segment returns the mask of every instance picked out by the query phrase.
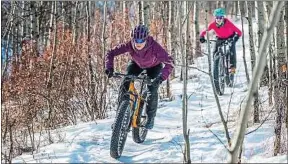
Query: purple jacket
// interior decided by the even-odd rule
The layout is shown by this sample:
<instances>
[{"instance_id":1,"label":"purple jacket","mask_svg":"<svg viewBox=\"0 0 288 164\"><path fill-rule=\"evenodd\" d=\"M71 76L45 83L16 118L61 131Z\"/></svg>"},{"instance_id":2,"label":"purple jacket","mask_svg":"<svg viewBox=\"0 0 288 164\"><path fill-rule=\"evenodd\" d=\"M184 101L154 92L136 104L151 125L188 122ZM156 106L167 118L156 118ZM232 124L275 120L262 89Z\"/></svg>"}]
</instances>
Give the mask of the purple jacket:
<instances>
[{"instance_id":1,"label":"purple jacket","mask_svg":"<svg viewBox=\"0 0 288 164\"><path fill-rule=\"evenodd\" d=\"M167 52L163 49L161 45L154 40L151 36L149 36L146 43L145 47L141 50L137 50L133 45L134 45L132 40L124 44L119 45L115 48L111 50L107 53L105 62L106 66L106 68L113 68L114 64L114 57L121 54L128 52L131 56L133 61L136 62L139 67L144 69L146 68L150 68L157 65L161 63L164 63L165 65L161 73L162 79L165 80L168 78L172 71L174 67L174 62L171 56L169 56Z\"/></svg>"}]
</instances>

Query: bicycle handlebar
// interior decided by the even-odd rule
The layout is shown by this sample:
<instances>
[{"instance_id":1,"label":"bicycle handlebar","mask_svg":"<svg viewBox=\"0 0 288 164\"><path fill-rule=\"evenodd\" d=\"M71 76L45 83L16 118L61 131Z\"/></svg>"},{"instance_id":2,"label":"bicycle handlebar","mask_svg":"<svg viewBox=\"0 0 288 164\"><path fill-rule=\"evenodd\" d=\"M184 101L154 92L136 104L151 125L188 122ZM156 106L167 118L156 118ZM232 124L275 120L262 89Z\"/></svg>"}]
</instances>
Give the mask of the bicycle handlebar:
<instances>
[{"instance_id":1,"label":"bicycle handlebar","mask_svg":"<svg viewBox=\"0 0 288 164\"><path fill-rule=\"evenodd\" d=\"M227 44L232 42L235 40L232 38L228 38L227 40L223 40L222 43L223 44L227 45ZM208 41L210 41L210 45L211 43L212 42L216 42L219 40L212 40L214 39ZM207 43L207 40L206 41Z\"/></svg>"},{"instance_id":2,"label":"bicycle handlebar","mask_svg":"<svg viewBox=\"0 0 288 164\"><path fill-rule=\"evenodd\" d=\"M133 75L129 75L117 72L114 72L113 77L126 77L130 79L128 80L144 80L144 83L149 84L147 85L151 84L151 79L144 74L144 76L142 77L137 76Z\"/></svg>"}]
</instances>

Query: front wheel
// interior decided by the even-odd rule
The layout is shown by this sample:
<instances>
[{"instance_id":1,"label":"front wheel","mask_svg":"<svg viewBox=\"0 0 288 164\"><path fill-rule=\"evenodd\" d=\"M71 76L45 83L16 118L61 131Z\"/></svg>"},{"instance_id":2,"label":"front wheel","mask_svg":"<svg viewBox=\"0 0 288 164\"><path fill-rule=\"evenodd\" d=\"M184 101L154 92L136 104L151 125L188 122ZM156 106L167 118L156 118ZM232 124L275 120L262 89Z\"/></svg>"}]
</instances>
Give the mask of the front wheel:
<instances>
[{"instance_id":1,"label":"front wheel","mask_svg":"<svg viewBox=\"0 0 288 164\"><path fill-rule=\"evenodd\" d=\"M223 57L221 57L221 54L216 54L214 59L213 72L213 80L217 94L219 95L223 95L224 94L225 84L225 78L224 80L225 74L225 68L224 64Z\"/></svg>"},{"instance_id":2,"label":"front wheel","mask_svg":"<svg viewBox=\"0 0 288 164\"><path fill-rule=\"evenodd\" d=\"M110 156L116 159L120 157L123 151L124 147L127 137L128 132L130 127L130 120L131 112L129 100L130 102L129 98L128 100L124 100L120 103L115 120L114 126L112 131L112 135L110 145Z\"/></svg>"},{"instance_id":3,"label":"front wheel","mask_svg":"<svg viewBox=\"0 0 288 164\"><path fill-rule=\"evenodd\" d=\"M146 103L143 101L142 100L138 111L138 116L136 122L138 126L138 127L132 129L132 131L133 141L137 143L143 143L145 141L148 131L144 126L145 126L147 117L145 109ZM147 93L146 91L143 95L143 99L145 100L147 95Z\"/></svg>"}]
</instances>

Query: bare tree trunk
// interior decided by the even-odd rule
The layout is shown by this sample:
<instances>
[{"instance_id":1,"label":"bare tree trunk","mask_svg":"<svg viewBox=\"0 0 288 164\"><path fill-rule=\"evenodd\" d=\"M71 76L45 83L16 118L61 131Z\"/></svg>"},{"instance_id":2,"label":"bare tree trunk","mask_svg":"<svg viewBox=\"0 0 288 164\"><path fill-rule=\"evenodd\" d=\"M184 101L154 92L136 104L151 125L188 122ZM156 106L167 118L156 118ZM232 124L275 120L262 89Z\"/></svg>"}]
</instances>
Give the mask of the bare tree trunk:
<instances>
[{"instance_id":1,"label":"bare tree trunk","mask_svg":"<svg viewBox=\"0 0 288 164\"><path fill-rule=\"evenodd\" d=\"M176 41L177 37L176 28L175 24L177 19L176 20L175 8L175 4L177 5L175 1L169 1L169 31L168 29L170 38L169 42L171 46L170 47L170 53L173 57L174 60L176 60L176 53L177 39ZM171 75L171 79L175 78L175 70L174 68Z\"/></svg>"},{"instance_id":2,"label":"bare tree trunk","mask_svg":"<svg viewBox=\"0 0 288 164\"><path fill-rule=\"evenodd\" d=\"M252 13L251 14L252 18L255 18L256 12L255 13L256 7L255 8L256 1L250 1L251 3L250 2ZM247 0L247 2L248 2L248 1Z\"/></svg>"},{"instance_id":3,"label":"bare tree trunk","mask_svg":"<svg viewBox=\"0 0 288 164\"><path fill-rule=\"evenodd\" d=\"M235 12L235 16L239 15L238 14L239 9L238 2L239 1L235 1L234 4Z\"/></svg>"},{"instance_id":4,"label":"bare tree trunk","mask_svg":"<svg viewBox=\"0 0 288 164\"><path fill-rule=\"evenodd\" d=\"M76 19L77 21L77 13L78 5L78 1L73 2L75 3L75 8L74 6L72 10L73 14L72 29L72 46L74 46L76 42L77 36L77 26L76 21L77 23Z\"/></svg>"},{"instance_id":5,"label":"bare tree trunk","mask_svg":"<svg viewBox=\"0 0 288 164\"><path fill-rule=\"evenodd\" d=\"M271 21L267 29L264 33L260 47L259 52L259 59L257 62L255 69L254 68L252 79L253 83L250 83L247 100L243 111L242 109L240 115L240 120L238 121L238 125L235 131L233 139L232 146L230 150L230 154L228 162L231 163L236 163L239 155L240 146L242 145L244 138L247 124L251 108L251 103L252 103L255 91L258 90L258 82L263 72L267 58L266 57L266 49L270 41L270 38L274 30L275 25L276 25L279 20L280 12L280 10L284 4L284 2L282 1L277 1L274 7L273 8L272 13L270 17L270 21Z\"/></svg>"},{"instance_id":6,"label":"bare tree trunk","mask_svg":"<svg viewBox=\"0 0 288 164\"><path fill-rule=\"evenodd\" d=\"M20 31L21 41L24 37L24 33L25 21L24 19L22 22L21 20L21 26L20 24L21 28L21 33ZM24 17L25 13L25 7L26 9L25 2L26 1L22 1L22 8L21 6L22 10L21 17Z\"/></svg>"},{"instance_id":7,"label":"bare tree trunk","mask_svg":"<svg viewBox=\"0 0 288 164\"><path fill-rule=\"evenodd\" d=\"M260 47L260 44L263 36L265 24L267 23L265 23L264 14L264 6L263 1L256 1L257 11L258 28L258 45L256 46Z\"/></svg>"},{"instance_id":8,"label":"bare tree trunk","mask_svg":"<svg viewBox=\"0 0 288 164\"><path fill-rule=\"evenodd\" d=\"M273 104L273 85L275 70L273 65L275 57L274 49L275 45L275 36L273 32L272 41L269 45L269 52L268 50L269 56L269 68L268 66L269 70L269 88L268 92L269 100L269 106L272 106Z\"/></svg>"},{"instance_id":9,"label":"bare tree trunk","mask_svg":"<svg viewBox=\"0 0 288 164\"><path fill-rule=\"evenodd\" d=\"M105 65L105 61L104 58L105 60L106 50L106 41L105 37L106 29L107 19L106 21L107 9L107 1L104 1L104 5L103 7L104 9L103 14L104 12L103 17L103 22L101 38L102 44L102 55L103 63L101 64ZM104 108L101 110L106 110L106 107L104 105L106 104L106 100L105 98L106 94L105 94L107 91L107 87L108 79L106 78L102 78L102 84L104 84L103 87L101 97L103 101L101 101L101 105L100 106L99 104L100 108Z\"/></svg>"},{"instance_id":10,"label":"bare tree trunk","mask_svg":"<svg viewBox=\"0 0 288 164\"><path fill-rule=\"evenodd\" d=\"M166 50L169 50L169 21L169 2L167 1L163 1L165 2L161 2L163 3L162 12L162 16L164 24L163 31L163 44ZM169 77L166 81L166 86L167 86L166 88L167 98L171 99L171 93L170 82Z\"/></svg>"},{"instance_id":11,"label":"bare tree trunk","mask_svg":"<svg viewBox=\"0 0 288 164\"><path fill-rule=\"evenodd\" d=\"M188 15L186 19L187 19L187 23L189 27L189 28L186 29L188 39L187 42L187 48L186 48L188 59L188 65L193 64L194 64L194 60L195 56L193 52L193 51L192 39L190 39L194 37L191 34L193 33L190 31L193 31L190 24L191 23L191 19L190 15L192 15L189 13L193 12L194 7L194 3L196 3L192 1L188 1L187 4L188 10L187 8Z\"/></svg>"},{"instance_id":12,"label":"bare tree trunk","mask_svg":"<svg viewBox=\"0 0 288 164\"><path fill-rule=\"evenodd\" d=\"M138 14L139 20L139 24L144 24L144 18L143 9L142 5L143 7L142 1L138 1L138 10L139 16Z\"/></svg>"},{"instance_id":13,"label":"bare tree trunk","mask_svg":"<svg viewBox=\"0 0 288 164\"><path fill-rule=\"evenodd\" d=\"M51 93L53 84L53 80L55 65L55 61L57 50L56 46L57 44L57 30L56 25L57 27L57 18L52 15L56 15L57 9L57 4L56 2L52 3L54 2L51 3L52 7L50 23L49 36L49 40L52 34L50 32L54 31L53 36L53 44L51 58L50 63L48 76L46 88L47 88L48 93L47 98L48 96L47 102L48 116L47 123L48 129L47 127L48 135L48 140L50 144L53 143L52 137L50 131L53 126L53 118L55 113L54 112L53 102L51 99ZM52 28L52 25L54 25L54 28Z\"/></svg>"},{"instance_id":14,"label":"bare tree trunk","mask_svg":"<svg viewBox=\"0 0 288 164\"><path fill-rule=\"evenodd\" d=\"M208 1L208 5L209 9L210 12L214 10L214 8L212 8L212 3L215 3L212 1ZM194 7L194 9L195 9L195 8Z\"/></svg>"},{"instance_id":15,"label":"bare tree trunk","mask_svg":"<svg viewBox=\"0 0 288 164\"><path fill-rule=\"evenodd\" d=\"M89 11L90 3L92 2L88 1L86 3L86 17L87 21L86 26L87 35L86 33L87 41L87 46L88 64L88 68L90 77L89 82L89 88L90 98L89 96L90 102L89 100L90 106L91 108L89 109L90 115L91 122L95 120L95 114L98 114L95 112L99 112L100 111L96 111L97 107L97 102L95 99L96 95L95 90L96 92L96 87L95 74L94 72L92 58L90 50L90 30L90 9Z\"/></svg>"},{"instance_id":16,"label":"bare tree trunk","mask_svg":"<svg viewBox=\"0 0 288 164\"><path fill-rule=\"evenodd\" d=\"M258 37L258 45L256 46L259 50L259 48L264 31L264 28L266 24L265 22L264 13L264 2L260 1L256 1L257 12L258 28L258 33L257 31ZM260 83L262 87L263 86L267 86L268 84L268 80L269 74L268 65L266 62L266 64L262 78Z\"/></svg>"},{"instance_id":17,"label":"bare tree trunk","mask_svg":"<svg viewBox=\"0 0 288 164\"><path fill-rule=\"evenodd\" d=\"M11 37L10 33L11 29L10 28L7 38L5 48L5 59L4 66L5 67L1 66L1 77L2 81L1 79L1 84L3 84L8 68L9 62L9 55L10 51L9 53L11 40L10 36Z\"/></svg>"},{"instance_id":18,"label":"bare tree trunk","mask_svg":"<svg viewBox=\"0 0 288 164\"><path fill-rule=\"evenodd\" d=\"M14 146L13 142L14 144L13 137L13 132L12 128L13 126L11 122L9 125L9 130L10 136L9 134L10 138L10 147L8 161L10 163L12 163L12 160L14 156L13 155Z\"/></svg>"},{"instance_id":19,"label":"bare tree trunk","mask_svg":"<svg viewBox=\"0 0 288 164\"><path fill-rule=\"evenodd\" d=\"M61 3L61 7L62 19L62 39L61 37L62 41L64 39L65 31L65 12L64 3L66 2L62 1Z\"/></svg>"},{"instance_id":20,"label":"bare tree trunk","mask_svg":"<svg viewBox=\"0 0 288 164\"><path fill-rule=\"evenodd\" d=\"M265 17L269 19L269 14L270 16L273 5L273 1L265 1L265 6L264 7L266 11L267 16ZM268 21L267 19L266 22Z\"/></svg>"},{"instance_id":21,"label":"bare tree trunk","mask_svg":"<svg viewBox=\"0 0 288 164\"><path fill-rule=\"evenodd\" d=\"M288 4L286 1L285 10L285 15L284 20L286 20L286 69L288 68ZM286 124L286 128L288 128L288 86L286 86L286 109L285 116L286 116L285 120ZM286 79L288 80L288 70L286 70Z\"/></svg>"},{"instance_id":22,"label":"bare tree trunk","mask_svg":"<svg viewBox=\"0 0 288 164\"><path fill-rule=\"evenodd\" d=\"M183 130L183 134L185 142L184 160L184 164L185 163L191 164L190 151L189 132L189 130L187 126L188 111L188 107L187 90L187 81L188 73L188 69L187 50L186 52L187 46L188 36L187 32L189 27L189 19L186 19L186 30L183 35L181 27L181 40L185 41L183 42L182 43L182 51L181 51L183 55L182 60L182 65L183 79L184 77L183 84L183 91L182 108L182 112ZM189 18L188 12L189 8L188 6L188 2L186 1L187 2L182 2L184 7L184 16L185 18L187 14Z\"/></svg>"},{"instance_id":23,"label":"bare tree trunk","mask_svg":"<svg viewBox=\"0 0 288 164\"><path fill-rule=\"evenodd\" d=\"M254 70L256 61L255 51L253 35L252 14L252 6L251 1L247 1L248 12L248 16L249 34L249 39L250 49L251 61L252 71ZM260 122L259 117L259 106L258 89L254 92L254 112L253 117L254 115L253 121L254 123L258 123ZM258 86L256 87L258 88Z\"/></svg>"},{"instance_id":24,"label":"bare tree trunk","mask_svg":"<svg viewBox=\"0 0 288 164\"><path fill-rule=\"evenodd\" d=\"M150 27L149 13L149 9L150 7L148 3L150 2L144 1L143 2L143 10L144 24L148 27Z\"/></svg>"},{"instance_id":25,"label":"bare tree trunk","mask_svg":"<svg viewBox=\"0 0 288 164\"><path fill-rule=\"evenodd\" d=\"M182 28L181 24L182 25L183 9L182 10L183 6L183 2L180 2L179 0L178 4L178 8L177 6L178 10L178 33L180 45L181 57L182 63L184 62L182 58L183 58L184 49L183 47L184 45L182 35ZM180 77L180 81L183 81L183 69L181 69Z\"/></svg>"},{"instance_id":26,"label":"bare tree trunk","mask_svg":"<svg viewBox=\"0 0 288 164\"><path fill-rule=\"evenodd\" d=\"M200 10L199 6L199 2L197 1L195 1L194 4L194 12L193 16L194 24L194 37L195 39L194 44L193 48L194 47L193 51L194 49L193 55L194 53L195 57L197 57L202 56L200 52L201 52L200 49L201 51L200 45L200 41L197 39L195 38L199 38L200 31L199 28L199 10Z\"/></svg>"},{"instance_id":27,"label":"bare tree trunk","mask_svg":"<svg viewBox=\"0 0 288 164\"><path fill-rule=\"evenodd\" d=\"M11 18L10 18L8 26L4 34L2 39L5 38L6 31L8 32L7 35L5 51L5 59L4 66L5 67L1 66L1 77L2 79L1 84L3 83L4 79L4 78L6 75L8 69L9 61L9 53L12 53L8 51L11 50L10 44L11 39L12 41L13 36L14 35L11 35L13 27L14 21L14 17L16 5L13 3L16 3L12 1L11 4L12 10L10 14L11 16ZM13 44L12 42L11 43Z\"/></svg>"},{"instance_id":28,"label":"bare tree trunk","mask_svg":"<svg viewBox=\"0 0 288 164\"><path fill-rule=\"evenodd\" d=\"M221 2L223 1L217 1L217 8L223 7L222 6Z\"/></svg>"},{"instance_id":29,"label":"bare tree trunk","mask_svg":"<svg viewBox=\"0 0 288 164\"><path fill-rule=\"evenodd\" d=\"M50 45L50 40L53 28L54 12L53 14L54 8L54 3L57 3L52 1L51 4L51 9L52 7L50 17L49 30L47 42L48 48Z\"/></svg>"},{"instance_id":30,"label":"bare tree trunk","mask_svg":"<svg viewBox=\"0 0 288 164\"><path fill-rule=\"evenodd\" d=\"M245 71L247 81L248 85L250 83L250 79L249 75L248 68L246 60L245 47L245 41L244 32L245 34L243 22L243 17L245 17L245 2L243 1L241 1L240 4L241 7L240 8L241 19L242 31L242 39L243 55L243 60Z\"/></svg>"},{"instance_id":31,"label":"bare tree trunk","mask_svg":"<svg viewBox=\"0 0 288 164\"><path fill-rule=\"evenodd\" d=\"M278 153L280 153L281 145L281 132L282 124L284 116L285 101L285 87L278 82L274 84L274 96L276 112L276 120L275 131L274 152L274 156L277 156ZM277 57L276 66L277 78L275 78L280 80L280 81L285 78L286 74L282 69L282 65L286 65L285 60L286 57L285 52L285 38L283 37L284 29L284 12L283 8L280 8L280 16L278 25L276 31L277 38L276 41L277 49L276 47Z\"/></svg>"}]
</instances>

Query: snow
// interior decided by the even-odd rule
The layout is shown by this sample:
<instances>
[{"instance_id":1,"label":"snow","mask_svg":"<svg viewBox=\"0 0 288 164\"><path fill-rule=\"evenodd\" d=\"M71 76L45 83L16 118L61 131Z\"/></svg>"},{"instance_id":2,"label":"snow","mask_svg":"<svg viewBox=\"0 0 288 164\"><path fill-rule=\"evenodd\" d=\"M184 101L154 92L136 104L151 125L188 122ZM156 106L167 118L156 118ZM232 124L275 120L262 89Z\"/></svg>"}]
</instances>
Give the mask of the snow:
<instances>
[{"instance_id":1,"label":"snow","mask_svg":"<svg viewBox=\"0 0 288 164\"><path fill-rule=\"evenodd\" d=\"M121 157L117 160L112 158L109 151L111 134L111 125L114 120L115 112L112 111L109 118L93 122L83 123L58 129L54 133L55 141L59 135L63 137L57 142L46 146L41 147L39 152L34 152L34 155L26 154L14 158L13 162L18 163L122 163L178 163L183 162L183 154L182 154L184 142L182 127L182 107L181 97L183 84L177 78L171 81L172 92L175 97L174 101L166 102L159 102L159 106L155 123L154 129L149 131L145 142L141 144L134 143L132 139L132 134L129 133L124 150ZM228 154L225 148L218 140L208 129L207 127L216 134L223 143L227 146L227 142L214 97L210 81L209 76L191 68L189 71L189 77L193 77L188 81L188 96L190 96L188 102L188 126L190 133L191 159L193 163L222 163L227 161ZM268 120L256 131L245 136L242 161L246 163L287 163L287 155L281 155L273 157L271 153L271 144L273 148L274 124L274 120ZM228 126L230 135L232 138L241 105L247 93L247 86L242 54L242 41L240 38L237 47L237 69L234 88L226 88L225 95L218 97L226 120L230 101L229 119ZM267 88L260 89L260 102L264 101L263 105L261 118L267 115L269 110L267 103ZM196 59L194 66L208 72L208 65L207 56ZM251 65L247 41L246 50L246 58L251 78ZM259 124L253 125L250 121L248 131L258 128ZM240 22L236 22L240 28ZM248 30L246 25L245 34ZM180 75L178 70L177 75Z\"/></svg>"}]
</instances>

